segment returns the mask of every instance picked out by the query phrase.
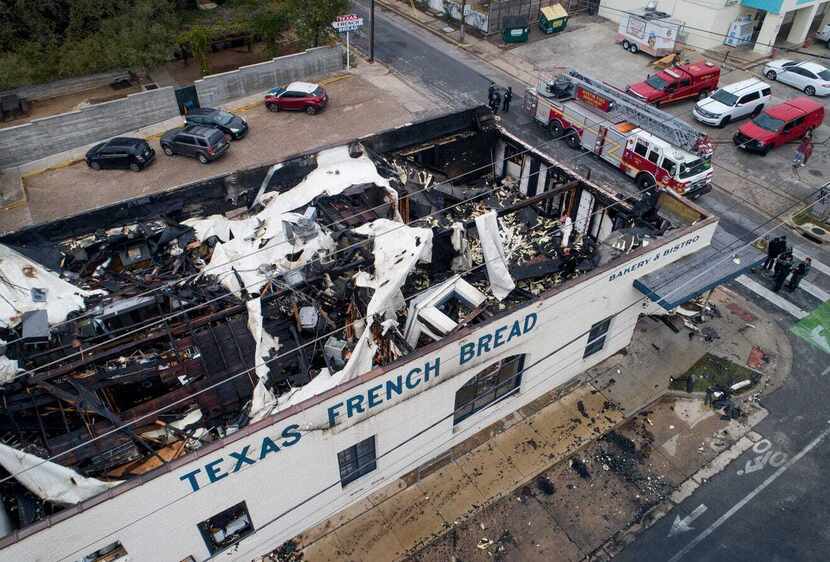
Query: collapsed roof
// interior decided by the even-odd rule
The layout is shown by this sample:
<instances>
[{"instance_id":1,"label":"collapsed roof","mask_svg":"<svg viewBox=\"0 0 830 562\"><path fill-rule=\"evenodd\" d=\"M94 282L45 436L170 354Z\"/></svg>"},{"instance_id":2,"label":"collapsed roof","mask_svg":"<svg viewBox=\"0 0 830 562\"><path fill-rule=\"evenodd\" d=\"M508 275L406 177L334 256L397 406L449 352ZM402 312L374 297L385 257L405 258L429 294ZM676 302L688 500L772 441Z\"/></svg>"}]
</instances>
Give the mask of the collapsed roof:
<instances>
[{"instance_id":1,"label":"collapsed roof","mask_svg":"<svg viewBox=\"0 0 830 562\"><path fill-rule=\"evenodd\" d=\"M557 167L548 167L546 191L530 197L514 176L494 173L493 148L501 144L514 155L528 149L473 110L295 158L271 167L233 174L171 193L8 235L0 246L0 335L4 342L0 365L0 467L2 505L20 527L120 482L138 476L247 425L377 367L387 365L467 325L482 322L656 238L679 222L658 214L653 196L631 205ZM601 220L591 221L574 203L585 190L603 211Z\"/></svg>"}]
</instances>

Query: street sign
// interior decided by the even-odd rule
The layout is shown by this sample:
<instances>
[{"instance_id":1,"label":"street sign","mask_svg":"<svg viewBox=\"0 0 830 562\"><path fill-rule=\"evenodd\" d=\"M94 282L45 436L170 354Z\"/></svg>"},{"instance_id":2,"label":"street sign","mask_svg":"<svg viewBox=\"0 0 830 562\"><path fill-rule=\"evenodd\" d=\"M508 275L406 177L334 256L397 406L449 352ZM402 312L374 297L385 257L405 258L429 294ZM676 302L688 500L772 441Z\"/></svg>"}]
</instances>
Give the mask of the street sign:
<instances>
[{"instance_id":1,"label":"street sign","mask_svg":"<svg viewBox=\"0 0 830 562\"><path fill-rule=\"evenodd\" d=\"M332 22L332 26L337 32L342 33L353 31L355 31L363 26L363 18L355 14L351 14L349 15L337 16L336 20Z\"/></svg>"},{"instance_id":2,"label":"street sign","mask_svg":"<svg viewBox=\"0 0 830 562\"><path fill-rule=\"evenodd\" d=\"M336 20L330 25L339 33L346 33L346 55L347 57L346 66L348 70L350 67L350 42L349 35L351 31L355 31L363 26L363 18L355 14L351 14L347 15L337 16Z\"/></svg>"}]
</instances>

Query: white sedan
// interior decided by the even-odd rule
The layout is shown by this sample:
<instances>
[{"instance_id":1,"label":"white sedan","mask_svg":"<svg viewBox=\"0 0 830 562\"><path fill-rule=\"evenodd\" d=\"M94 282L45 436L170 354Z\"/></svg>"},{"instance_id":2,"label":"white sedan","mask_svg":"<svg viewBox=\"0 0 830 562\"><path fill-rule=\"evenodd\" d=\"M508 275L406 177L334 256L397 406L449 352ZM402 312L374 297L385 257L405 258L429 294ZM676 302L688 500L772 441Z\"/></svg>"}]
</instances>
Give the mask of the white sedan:
<instances>
[{"instance_id":1,"label":"white sedan","mask_svg":"<svg viewBox=\"0 0 830 562\"><path fill-rule=\"evenodd\" d=\"M794 86L808 95L817 95L821 96L830 95L830 70L823 66L814 62L779 59L766 64L763 71L765 76L771 80L776 80Z\"/></svg>"}]
</instances>

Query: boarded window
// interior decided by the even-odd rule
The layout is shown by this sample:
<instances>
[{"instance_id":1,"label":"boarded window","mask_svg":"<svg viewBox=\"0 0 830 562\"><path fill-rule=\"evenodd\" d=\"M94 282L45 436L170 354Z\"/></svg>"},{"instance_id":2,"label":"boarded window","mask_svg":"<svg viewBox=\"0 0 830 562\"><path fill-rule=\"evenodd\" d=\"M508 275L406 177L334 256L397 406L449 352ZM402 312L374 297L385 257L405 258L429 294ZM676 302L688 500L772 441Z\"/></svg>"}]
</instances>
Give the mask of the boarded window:
<instances>
[{"instance_id":1,"label":"boarded window","mask_svg":"<svg viewBox=\"0 0 830 562\"><path fill-rule=\"evenodd\" d=\"M375 470L377 466L376 461L375 436L372 436L338 453L338 461L339 465L341 486L344 487L355 480Z\"/></svg>"},{"instance_id":2,"label":"boarded window","mask_svg":"<svg viewBox=\"0 0 830 562\"><path fill-rule=\"evenodd\" d=\"M606 319L593 325L590 331L583 358L586 358L598 352L604 348L608 331L611 323L612 317Z\"/></svg>"},{"instance_id":3,"label":"boarded window","mask_svg":"<svg viewBox=\"0 0 830 562\"><path fill-rule=\"evenodd\" d=\"M238 542L247 536L253 534L254 530L245 502L241 502L201 522L197 525L211 555L227 548Z\"/></svg>"}]
</instances>

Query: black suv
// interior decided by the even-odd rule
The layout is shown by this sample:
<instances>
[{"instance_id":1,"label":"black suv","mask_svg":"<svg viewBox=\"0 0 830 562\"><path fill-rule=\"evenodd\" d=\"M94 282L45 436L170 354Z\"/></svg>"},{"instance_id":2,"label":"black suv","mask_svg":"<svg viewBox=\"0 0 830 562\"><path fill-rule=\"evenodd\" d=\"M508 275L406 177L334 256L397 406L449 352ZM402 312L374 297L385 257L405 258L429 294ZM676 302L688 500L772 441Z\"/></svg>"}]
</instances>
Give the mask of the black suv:
<instances>
[{"instance_id":1,"label":"black suv","mask_svg":"<svg viewBox=\"0 0 830 562\"><path fill-rule=\"evenodd\" d=\"M229 149L229 144L225 139L225 135L219 129L203 126L188 126L183 128L177 128L167 131L160 140L162 150L169 156L179 154L197 158L201 163L206 164L221 157Z\"/></svg>"},{"instance_id":2,"label":"black suv","mask_svg":"<svg viewBox=\"0 0 830 562\"><path fill-rule=\"evenodd\" d=\"M94 170L107 169L128 169L138 172L150 164L155 156L155 152L146 141L142 139L123 137L117 137L105 142L97 144L86 153L85 158L87 165Z\"/></svg>"},{"instance_id":3,"label":"black suv","mask_svg":"<svg viewBox=\"0 0 830 562\"><path fill-rule=\"evenodd\" d=\"M243 118L226 111L212 108L197 108L190 110L185 117L188 125L203 125L215 127L235 140L243 138L248 133L248 124Z\"/></svg>"}]
</instances>

